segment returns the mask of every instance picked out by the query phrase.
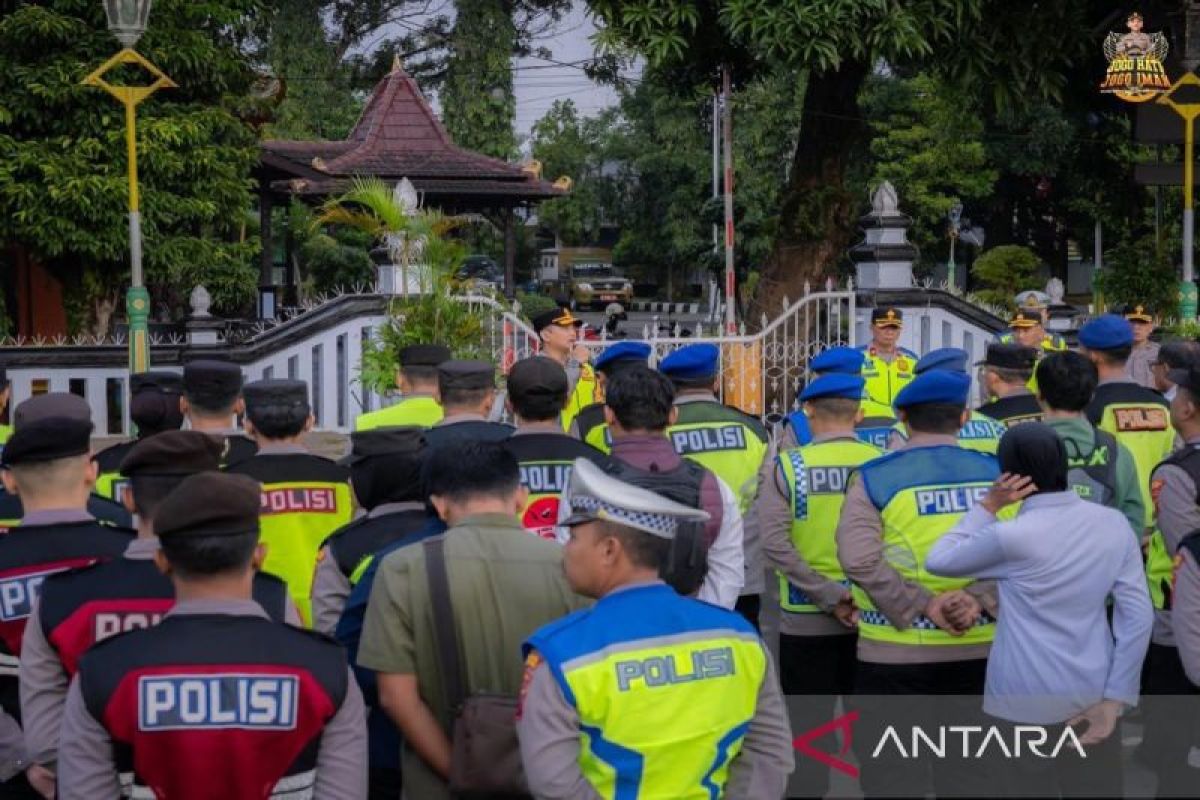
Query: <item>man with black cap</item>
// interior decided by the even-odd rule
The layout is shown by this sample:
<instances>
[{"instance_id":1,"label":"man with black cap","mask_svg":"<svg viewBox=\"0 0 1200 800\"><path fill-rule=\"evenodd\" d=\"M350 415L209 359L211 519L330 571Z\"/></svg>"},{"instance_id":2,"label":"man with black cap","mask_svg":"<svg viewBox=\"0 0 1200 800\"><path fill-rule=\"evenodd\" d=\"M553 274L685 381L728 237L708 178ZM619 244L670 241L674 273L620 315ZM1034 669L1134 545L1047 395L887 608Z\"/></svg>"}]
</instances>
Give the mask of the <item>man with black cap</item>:
<instances>
[{"instance_id":1,"label":"man with black cap","mask_svg":"<svg viewBox=\"0 0 1200 800\"><path fill-rule=\"evenodd\" d=\"M16 430L6 443L0 477L9 493L20 497L25 512L20 524L0 540L0 684L0 709L19 723L21 719L17 675L25 626L45 578L50 574L121 556L133 536L131 531L100 524L86 509L97 469L89 451L92 425L86 401L74 395L51 393L29 399L16 408ZM53 778L43 767L27 764L19 730L15 742L0 734L0 779L0 797L36 797L22 773L29 768L29 777L43 790Z\"/></svg>"},{"instance_id":2,"label":"man with black cap","mask_svg":"<svg viewBox=\"0 0 1200 800\"><path fill-rule=\"evenodd\" d=\"M1177 391L1177 385L1170 380L1170 371L1186 370L1194 364L1200 364L1200 343L1193 340L1172 340L1160 344L1157 359L1150 365L1153 383L1152 388L1161 393L1168 402L1173 400Z\"/></svg>"},{"instance_id":3,"label":"man with black cap","mask_svg":"<svg viewBox=\"0 0 1200 800\"><path fill-rule=\"evenodd\" d=\"M232 474L247 475L262 484L261 540L268 549L263 569L284 579L306 623L311 625L311 586L321 545L329 535L352 519L353 507L346 468L330 460L313 454L301 443L304 434L312 429L313 421L306 382L297 380L273 379L251 382L245 386L246 429L258 446L258 454L226 469Z\"/></svg>"},{"instance_id":4,"label":"man with black cap","mask_svg":"<svg viewBox=\"0 0 1200 800\"><path fill-rule=\"evenodd\" d=\"M608 379L626 367L637 365L646 366L651 350L650 344L638 341L621 341L608 346L596 359L593 365L597 380L596 394L600 399L581 409L569 427L568 433L606 454L611 450L611 438L605 420L603 398Z\"/></svg>"},{"instance_id":5,"label":"man with black cap","mask_svg":"<svg viewBox=\"0 0 1200 800\"><path fill-rule=\"evenodd\" d=\"M339 462L350 469L350 484L359 507L367 513L327 536L320 549L312 589L313 628L332 635L352 589L359 579L366 564L375 553L425 527L433 515L425 502L421 484L421 468L426 447L424 427L404 426L358 431L351 434L351 453Z\"/></svg>"},{"instance_id":6,"label":"man with black cap","mask_svg":"<svg viewBox=\"0 0 1200 800\"><path fill-rule=\"evenodd\" d=\"M23 403L13 410L14 429L18 429L23 425L48 417L67 415L91 426L91 410L86 401L76 395L56 394L53 402ZM87 512L101 523L125 529L133 528L132 518L122 505L96 493L94 487L87 500ZM17 525L24 514L21 498L5 490L0 485L0 535ZM0 447L0 456L4 450Z\"/></svg>"},{"instance_id":7,"label":"man with black cap","mask_svg":"<svg viewBox=\"0 0 1200 800\"><path fill-rule=\"evenodd\" d=\"M861 373L865 380L867 397L890 408L895 397L914 377L914 368L919 356L898 344L903 324L903 313L901 309L888 306L873 308L871 315L872 342L857 348L865 354Z\"/></svg>"},{"instance_id":8,"label":"man with black cap","mask_svg":"<svg viewBox=\"0 0 1200 800\"><path fill-rule=\"evenodd\" d=\"M355 422L355 429L361 431L382 427L403 426L417 426L427 428L443 419L443 411L438 399L438 366L451 359L451 351L447 346L436 344L415 344L401 348L398 353L399 367L396 376L396 383L401 399L395 404L379 410L360 415Z\"/></svg>"},{"instance_id":9,"label":"man with black cap","mask_svg":"<svg viewBox=\"0 0 1200 800\"><path fill-rule=\"evenodd\" d=\"M258 538L261 489L246 476L206 472L187 477L159 506L154 523L161 545L154 562L174 583L177 602L157 626L114 637L93 647L82 659L68 692L59 757L59 798L85 800L121 796L191 798L290 796L359 800L366 795L366 736L361 695L338 644L321 635L273 622L253 599L254 564L264 556Z\"/></svg>"},{"instance_id":10,"label":"man with black cap","mask_svg":"<svg viewBox=\"0 0 1200 800\"><path fill-rule=\"evenodd\" d=\"M120 468L123 460L137 441L160 432L179 429L184 421L180 401L183 391L182 377L177 373L162 371L151 371L130 375L130 418L137 429L137 439L112 445L96 455L99 471L96 492L102 496L117 502L122 502L121 493L128 482L121 480Z\"/></svg>"},{"instance_id":11,"label":"man with black cap","mask_svg":"<svg viewBox=\"0 0 1200 800\"><path fill-rule=\"evenodd\" d=\"M1020 344L988 343L985 359L975 365L982 367L980 379L988 396L994 399L979 408L978 412L1007 426L1042 419L1042 408L1028 386L1039 354L1035 349Z\"/></svg>"},{"instance_id":12,"label":"man with black cap","mask_svg":"<svg viewBox=\"0 0 1200 800\"><path fill-rule=\"evenodd\" d=\"M174 430L139 439L123 460L120 474L129 486L122 499L137 521L138 534L120 558L47 577L24 632L20 663L21 705L25 721L25 740L30 761L54 772L62 715L70 680L83 653L99 641L120 633L156 624L175 602L172 582L155 567L153 558L159 547L153 519L164 498L189 475L218 469L221 445L215 438L199 432ZM254 574L253 597L275 621L302 624L283 580L263 573Z\"/></svg>"},{"instance_id":13,"label":"man with black cap","mask_svg":"<svg viewBox=\"0 0 1200 800\"><path fill-rule=\"evenodd\" d=\"M600 451L563 433L559 417L568 399L569 383L565 370L555 361L544 356L536 356L515 363L507 377L507 406L516 421L517 429L505 443L506 448L516 457L520 467L521 484L529 494L520 516L527 531L554 541L561 495L570 478L571 466L576 458L584 458L603 466L609 462Z\"/></svg>"},{"instance_id":14,"label":"man with black cap","mask_svg":"<svg viewBox=\"0 0 1200 800\"><path fill-rule=\"evenodd\" d=\"M596 373L589 363L587 349L577 345L580 329L584 324L583 320L574 317L570 310L563 305L535 316L531 320L534 329L541 341L541 354L555 360L566 370L570 383L568 402L562 414L562 428L569 431L573 421L582 409L598 401Z\"/></svg>"},{"instance_id":15,"label":"man with black cap","mask_svg":"<svg viewBox=\"0 0 1200 800\"><path fill-rule=\"evenodd\" d=\"M450 360L438 366L438 390L445 416L428 431L425 441L433 449L451 441L473 440L478 441L498 441L506 439L512 434L513 426L486 420L495 399L495 368L490 362L475 360Z\"/></svg>"},{"instance_id":16,"label":"man with black cap","mask_svg":"<svg viewBox=\"0 0 1200 800\"><path fill-rule=\"evenodd\" d=\"M1015 297L1017 310L1010 322L1010 329L999 336L997 341L1006 344L1016 344L1036 348L1039 358L1047 352L1063 351L1067 349L1066 341L1060 335L1047 332L1045 326L1048 313L1049 296L1043 292L1032 290L1020 293Z\"/></svg>"},{"instance_id":17,"label":"man with black cap","mask_svg":"<svg viewBox=\"0 0 1200 800\"><path fill-rule=\"evenodd\" d=\"M180 401L180 407L191 429L222 437L225 443L222 458L222 466L237 464L254 455L258 446L233 426L234 417L245 410L242 398L243 377L240 368L231 363L213 360L196 360L185 365L183 373L184 394Z\"/></svg>"},{"instance_id":18,"label":"man with black cap","mask_svg":"<svg viewBox=\"0 0 1200 800\"><path fill-rule=\"evenodd\" d=\"M1133 335L1132 349L1126 364L1126 374L1130 380L1146 388L1155 389L1152 366L1158 359L1160 344L1149 339L1155 330L1155 319L1153 311L1143 304L1129 304L1124 307L1121 313L1130 324Z\"/></svg>"}]
</instances>

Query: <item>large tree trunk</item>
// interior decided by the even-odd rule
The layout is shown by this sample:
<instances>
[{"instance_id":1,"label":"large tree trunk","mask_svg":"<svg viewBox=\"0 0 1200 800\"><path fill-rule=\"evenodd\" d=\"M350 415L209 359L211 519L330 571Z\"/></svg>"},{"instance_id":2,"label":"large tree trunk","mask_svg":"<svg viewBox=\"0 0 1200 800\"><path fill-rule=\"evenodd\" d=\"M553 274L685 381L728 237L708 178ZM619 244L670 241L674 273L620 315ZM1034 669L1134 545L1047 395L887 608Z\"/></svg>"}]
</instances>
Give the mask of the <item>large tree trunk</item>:
<instances>
[{"instance_id":1,"label":"large tree trunk","mask_svg":"<svg viewBox=\"0 0 1200 800\"><path fill-rule=\"evenodd\" d=\"M782 199L779 228L771 260L766 264L752 304L751 322L765 311L770 318L778 313L780 299L785 296L793 300L802 296L805 280L815 286L833 273L838 259L845 253L855 235L853 222L866 203L865 187L846 187L845 172L854 149L860 144L867 131L859 118L857 100L862 84L869 72L869 64L847 60L836 70L810 79L805 94L803 115L789 183Z\"/></svg>"}]
</instances>

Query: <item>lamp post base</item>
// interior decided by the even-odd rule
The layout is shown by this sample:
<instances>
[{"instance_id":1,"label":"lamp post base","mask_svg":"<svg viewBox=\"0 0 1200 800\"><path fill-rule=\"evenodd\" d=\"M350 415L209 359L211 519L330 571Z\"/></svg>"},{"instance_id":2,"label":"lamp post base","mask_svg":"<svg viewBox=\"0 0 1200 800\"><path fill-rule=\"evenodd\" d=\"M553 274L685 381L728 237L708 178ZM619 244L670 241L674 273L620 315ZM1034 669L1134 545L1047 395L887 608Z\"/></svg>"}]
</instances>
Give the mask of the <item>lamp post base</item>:
<instances>
[{"instance_id":1,"label":"lamp post base","mask_svg":"<svg viewBox=\"0 0 1200 800\"><path fill-rule=\"evenodd\" d=\"M131 374L148 371L150 364L150 354L148 328L148 322L150 303L150 295L144 286L131 286L127 292L126 299L126 307L129 335L129 366Z\"/></svg>"},{"instance_id":2,"label":"lamp post base","mask_svg":"<svg viewBox=\"0 0 1200 800\"><path fill-rule=\"evenodd\" d=\"M1189 321L1196 319L1198 311L1198 292L1196 284L1192 281L1184 280L1179 284L1179 312L1182 320Z\"/></svg>"}]
</instances>

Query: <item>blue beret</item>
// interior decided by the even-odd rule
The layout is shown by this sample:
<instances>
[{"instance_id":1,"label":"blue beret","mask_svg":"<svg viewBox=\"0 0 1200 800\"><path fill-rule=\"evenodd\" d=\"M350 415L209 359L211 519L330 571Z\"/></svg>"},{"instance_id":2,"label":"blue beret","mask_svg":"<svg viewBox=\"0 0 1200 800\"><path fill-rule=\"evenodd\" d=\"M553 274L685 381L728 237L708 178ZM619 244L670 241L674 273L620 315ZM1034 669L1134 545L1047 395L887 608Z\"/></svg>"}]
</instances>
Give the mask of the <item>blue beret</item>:
<instances>
[{"instance_id":1,"label":"blue beret","mask_svg":"<svg viewBox=\"0 0 1200 800\"><path fill-rule=\"evenodd\" d=\"M963 349L950 347L933 350L920 358L915 365L915 374L919 375L932 369L942 369L957 372L966 372L966 367L969 357L967 352Z\"/></svg>"},{"instance_id":2,"label":"blue beret","mask_svg":"<svg viewBox=\"0 0 1200 800\"><path fill-rule=\"evenodd\" d=\"M970 389L971 379L965 372L954 372L943 369L931 369L915 378L897 394L894 400L895 408L900 409L915 405L931 403L953 404L965 407Z\"/></svg>"},{"instance_id":3,"label":"blue beret","mask_svg":"<svg viewBox=\"0 0 1200 800\"><path fill-rule=\"evenodd\" d=\"M713 377L717 374L720 355L719 347L712 344L705 343L688 345L673 352L659 363L659 372L672 379L685 381L698 380Z\"/></svg>"},{"instance_id":4,"label":"blue beret","mask_svg":"<svg viewBox=\"0 0 1200 800\"><path fill-rule=\"evenodd\" d=\"M821 376L809 383L799 395L799 401L805 401L826 398L862 399L865 382L864 378L859 375L851 375L836 373L830 373Z\"/></svg>"},{"instance_id":5,"label":"blue beret","mask_svg":"<svg viewBox=\"0 0 1200 800\"><path fill-rule=\"evenodd\" d=\"M1131 345L1133 340L1131 324L1121 316L1113 314L1105 314L1088 322L1079 330L1079 341L1084 347L1097 350L1115 349Z\"/></svg>"},{"instance_id":6,"label":"blue beret","mask_svg":"<svg viewBox=\"0 0 1200 800\"><path fill-rule=\"evenodd\" d=\"M861 372L865 357L862 351L855 348L840 346L830 348L818 354L810 360L809 367L812 371L823 374L828 373L836 373L857 375Z\"/></svg>"},{"instance_id":7,"label":"blue beret","mask_svg":"<svg viewBox=\"0 0 1200 800\"><path fill-rule=\"evenodd\" d=\"M625 361L639 361L645 363L650 355L651 349L650 344L639 341L621 341L608 346L593 362L594 369L601 369L613 363Z\"/></svg>"}]
</instances>

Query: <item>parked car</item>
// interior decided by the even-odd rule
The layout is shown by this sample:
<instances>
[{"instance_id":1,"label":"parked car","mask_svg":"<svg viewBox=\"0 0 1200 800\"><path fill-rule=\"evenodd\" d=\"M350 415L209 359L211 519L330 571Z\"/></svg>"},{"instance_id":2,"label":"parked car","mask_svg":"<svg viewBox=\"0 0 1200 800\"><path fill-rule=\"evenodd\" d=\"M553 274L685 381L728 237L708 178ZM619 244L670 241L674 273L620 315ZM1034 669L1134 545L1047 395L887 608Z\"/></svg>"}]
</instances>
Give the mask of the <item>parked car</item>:
<instances>
[{"instance_id":1,"label":"parked car","mask_svg":"<svg viewBox=\"0 0 1200 800\"><path fill-rule=\"evenodd\" d=\"M496 262L488 256L482 255L470 255L465 258L462 266L454 276L457 280L473 288L483 291L500 291L503 286L503 274Z\"/></svg>"},{"instance_id":2,"label":"parked car","mask_svg":"<svg viewBox=\"0 0 1200 800\"><path fill-rule=\"evenodd\" d=\"M634 297L633 284L623 275L608 265L589 265L573 267L568 290L572 305L576 308L603 308L613 302L628 306Z\"/></svg>"}]
</instances>

